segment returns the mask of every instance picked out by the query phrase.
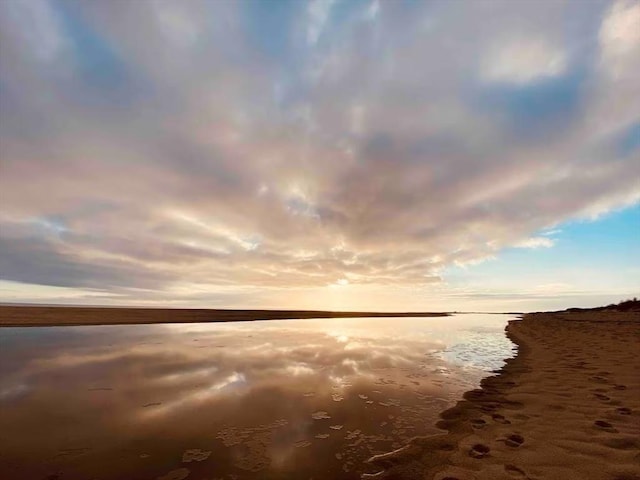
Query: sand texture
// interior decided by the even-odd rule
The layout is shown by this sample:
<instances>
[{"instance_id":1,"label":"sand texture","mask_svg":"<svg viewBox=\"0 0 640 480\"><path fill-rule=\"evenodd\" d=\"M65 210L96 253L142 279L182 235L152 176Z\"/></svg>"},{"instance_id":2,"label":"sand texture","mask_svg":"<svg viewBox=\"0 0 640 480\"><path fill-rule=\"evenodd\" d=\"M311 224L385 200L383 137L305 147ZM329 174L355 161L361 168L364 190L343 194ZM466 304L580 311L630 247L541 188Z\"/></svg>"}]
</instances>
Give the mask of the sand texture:
<instances>
[{"instance_id":1,"label":"sand texture","mask_svg":"<svg viewBox=\"0 0 640 480\"><path fill-rule=\"evenodd\" d=\"M482 479L579 480L640 480L640 312L593 312L563 313L527 314L522 321L511 321L507 329L508 336L519 346L518 356L509 360L499 375L483 380L481 389L468 392L456 406L444 412L438 425L449 433L427 438L417 438L401 450L372 458L370 462L384 470L368 478L458 480Z\"/></svg>"},{"instance_id":2,"label":"sand texture","mask_svg":"<svg viewBox=\"0 0 640 480\"><path fill-rule=\"evenodd\" d=\"M342 312L299 310L244 310L222 309L135 308L119 307L115 308L99 307L30 306L0 305L0 327L23 326L54 326L144 324L222 322L288 319L367 317L425 317L448 316L448 313L434 312Z\"/></svg>"}]
</instances>

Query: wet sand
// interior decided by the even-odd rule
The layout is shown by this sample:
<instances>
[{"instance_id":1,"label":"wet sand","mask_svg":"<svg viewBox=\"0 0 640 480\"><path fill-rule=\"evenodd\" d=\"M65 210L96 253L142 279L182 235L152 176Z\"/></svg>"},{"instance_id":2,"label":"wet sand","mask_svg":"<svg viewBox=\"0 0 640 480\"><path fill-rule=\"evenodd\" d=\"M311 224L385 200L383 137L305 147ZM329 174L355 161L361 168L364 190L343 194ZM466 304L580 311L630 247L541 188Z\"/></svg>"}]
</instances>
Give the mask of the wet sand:
<instances>
[{"instance_id":1,"label":"wet sand","mask_svg":"<svg viewBox=\"0 0 640 480\"><path fill-rule=\"evenodd\" d=\"M221 309L195 309L96 307L28 306L0 305L0 326L59 326L82 325L113 325L136 324L227 322L282 319L342 318L365 317L431 317L448 316L450 313L438 312L343 312L296 310L243 310Z\"/></svg>"},{"instance_id":2,"label":"wet sand","mask_svg":"<svg viewBox=\"0 0 640 480\"><path fill-rule=\"evenodd\" d=\"M406 446L394 452L373 457L369 462L384 470L364 478L450 480L496 480L517 478L535 480L640 480L640 334L640 312L529 313L520 321L511 321L506 329L508 337L520 347L518 355L508 361L498 375L484 379L480 389L467 392L456 406L442 413L438 426L449 433L414 439Z\"/></svg>"}]
</instances>

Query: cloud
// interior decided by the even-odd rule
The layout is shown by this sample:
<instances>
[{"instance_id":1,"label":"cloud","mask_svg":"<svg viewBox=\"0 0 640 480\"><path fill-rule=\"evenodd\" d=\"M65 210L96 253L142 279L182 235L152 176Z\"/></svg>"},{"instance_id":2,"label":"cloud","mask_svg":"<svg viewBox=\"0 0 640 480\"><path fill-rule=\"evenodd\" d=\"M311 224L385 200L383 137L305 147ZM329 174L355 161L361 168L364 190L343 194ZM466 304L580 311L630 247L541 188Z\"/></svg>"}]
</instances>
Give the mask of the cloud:
<instances>
[{"instance_id":1,"label":"cloud","mask_svg":"<svg viewBox=\"0 0 640 480\"><path fill-rule=\"evenodd\" d=\"M336 0L312 0L308 6L309 23L307 29L307 40L309 44L313 46L317 43L331 12L332 7Z\"/></svg>"},{"instance_id":2,"label":"cloud","mask_svg":"<svg viewBox=\"0 0 640 480\"><path fill-rule=\"evenodd\" d=\"M552 239L545 236L546 237L532 237L528 239L518 243L515 246L519 248L530 248L534 249L541 248L549 248L554 246L555 240Z\"/></svg>"},{"instance_id":3,"label":"cloud","mask_svg":"<svg viewBox=\"0 0 640 480\"><path fill-rule=\"evenodd\" d=\"M28 45L30 52L38 61L49 62L58 57L66 46L66 42L62 30L61 18L47 0L36 0L23 5L15 0L10 0L5 4L7 18L13 22L13 34Z\"/></svg>"},{"instance_id":4,"label":"cloud","mask_svg":"<svg viewBox=\"0 0 640 480\"><path fill-rule=\"evenodd\" d=\"M370 4L368 8L365 13L365 18L370 21L372 21L376 19L380 11L380 4L378 0L373 0Z\"/></svg>"},{"instance_id":5,"label":"cloud","mask_svg":"<svg viewBox=\"0 0 640 480\"><path fill-rule=\"evenodd\" d=\"M0 4L0 193L0 257L3 280L84 289L123 297L161 299L172 295L206 299L206 292L221 291L221 298L246 298L261 289L323 288L344 279L349 287L331 289L333 296L361 285L436 286L448 264L474 264L510 246L545 247L553 240L533 234L569 219L601 213L640 201L640 160L632 139L640 118L637 90L638 60L633 25L638 12L634 3L571 5L503 2L498 10L485 3L387 3L311 2L307 9L283 3L277 12L265 16L260 2L191 2L72 3L7 1Z\"/></svg>"},{"instance_id":6,"label":"cloud","mask_svg":"<svg viewBox=\"0 0 640 480\"><path fill-rule=\"evenodd\" d=\"M488 81L521 84L525 84L561 75L565 72L568 66L566 55L561 49L550 45L542 38L535 39L529 38L527 39L516 39L499 46L490 56L484 68L483 77Z\"/></svg>"},{"instance_id":7,"label":"cloud","mask_svg":"<svg viewBox=\"0 0 640 480\"><path fill-rule=\"evenodd\" d=\"M637 67L638 61L632 62L632 57L637 57L640 50L640 3L629 1L618 1L613 3L603 22L599 31L599 39L601 46L603 60L613 75L619 75L622 69Z\"/></svg>"}]
</instances>

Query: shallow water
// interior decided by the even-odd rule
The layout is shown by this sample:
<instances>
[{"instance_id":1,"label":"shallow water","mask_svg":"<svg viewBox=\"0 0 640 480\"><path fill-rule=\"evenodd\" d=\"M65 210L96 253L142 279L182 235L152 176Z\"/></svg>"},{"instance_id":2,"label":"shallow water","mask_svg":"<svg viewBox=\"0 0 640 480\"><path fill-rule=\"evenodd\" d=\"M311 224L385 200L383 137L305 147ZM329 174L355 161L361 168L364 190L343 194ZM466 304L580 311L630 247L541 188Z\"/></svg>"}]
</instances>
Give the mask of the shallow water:
<instances>
[{"instance_id":1,"label":"shallow water","mask_svg":"<svg viewBox=\"0 0 640 480\"><path fill-rule=\"evenodd\" d=\"M369 456L398 448L412 436L436 433L437 416L512 354L513 345L504 335L505 322L513 317L502 315L463 314L450 317L410 318L357 318L192 324L23 328L0 328L0 478L41 479L160 479L164 480L263 479L356 479L371 469L364 462Z\"/></svg>"}]
</instances>

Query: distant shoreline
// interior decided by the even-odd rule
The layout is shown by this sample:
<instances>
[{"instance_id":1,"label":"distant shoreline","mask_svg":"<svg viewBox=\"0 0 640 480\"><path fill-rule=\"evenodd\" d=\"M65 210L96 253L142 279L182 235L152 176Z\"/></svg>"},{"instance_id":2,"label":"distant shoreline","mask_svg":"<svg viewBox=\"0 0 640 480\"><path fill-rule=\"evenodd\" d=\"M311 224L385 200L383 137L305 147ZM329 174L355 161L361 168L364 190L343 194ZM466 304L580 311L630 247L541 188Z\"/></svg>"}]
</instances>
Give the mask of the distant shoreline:
<instances>
[{"instance_id":1,"label":"distant shoreline","mask_svg":"<svg viewBox=\"0 0 640 480\"><path fill-rule=\"evenodd\" d=\"M386 317L435 317L450 316L451 312L344 312L308 310L261 310L161 308L57 306L22 305L0 305L0 327L33 327L56 326L111 325L180 323L204 323L269 320L329 318Z\"/></svg>"}]
</instances>

